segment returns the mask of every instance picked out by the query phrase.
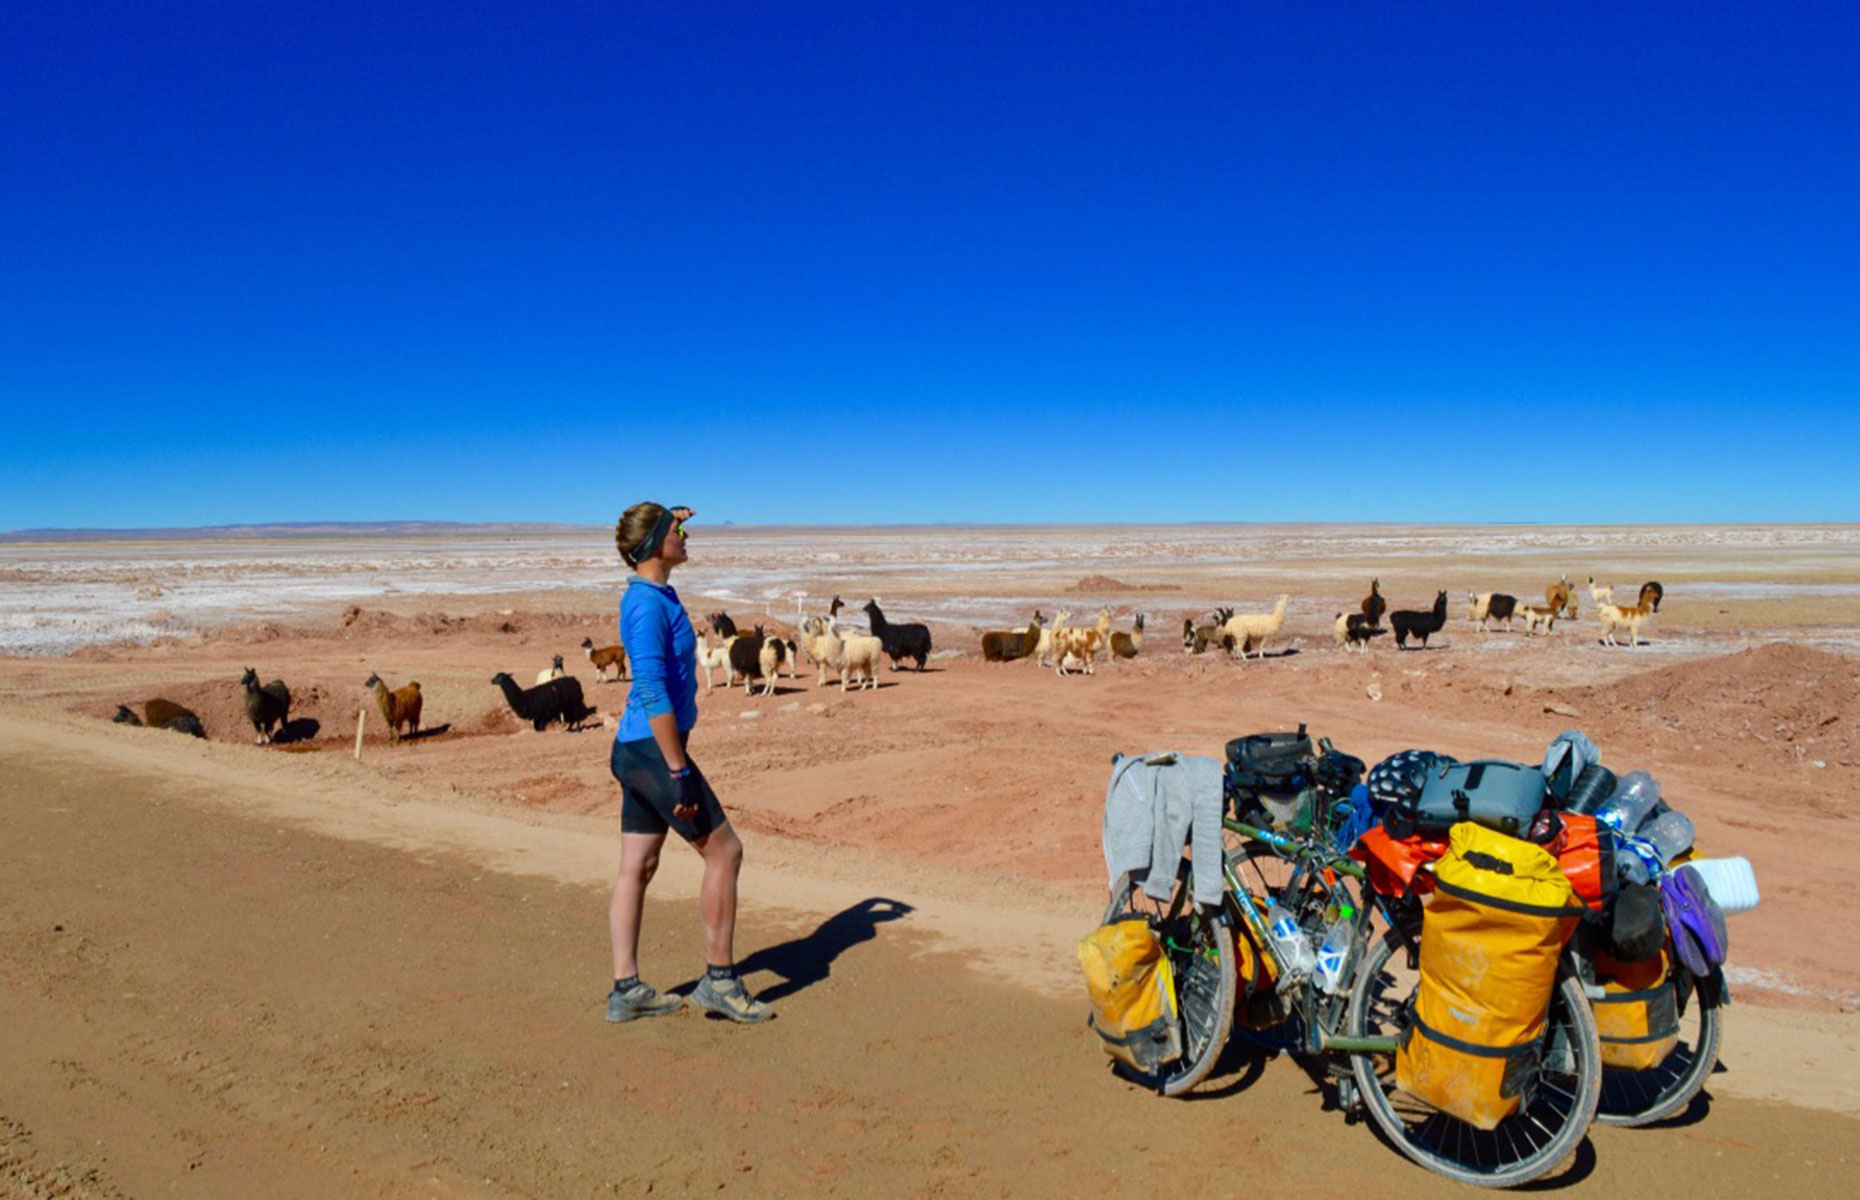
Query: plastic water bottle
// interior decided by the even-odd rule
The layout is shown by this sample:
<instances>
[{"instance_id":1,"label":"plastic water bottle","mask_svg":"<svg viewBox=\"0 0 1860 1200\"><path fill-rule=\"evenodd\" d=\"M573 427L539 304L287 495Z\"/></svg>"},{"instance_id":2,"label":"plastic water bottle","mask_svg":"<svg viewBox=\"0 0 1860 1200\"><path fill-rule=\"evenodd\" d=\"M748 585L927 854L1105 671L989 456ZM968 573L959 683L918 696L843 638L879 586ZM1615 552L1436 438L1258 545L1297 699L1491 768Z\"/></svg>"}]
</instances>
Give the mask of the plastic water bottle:
<instances>
[{"instance_id":1,"label":"plastic water bottle","mask_svg":"<svg viewBox=\"0 0 1860 1200\"><path fill-rule=\"evenodd\" d=\"M1639 837L1651 843L1660 856L1663 865L1670 864L1674 858L1691 848L1695 837L1695 826L1684 813L1674 809L1667 809L1651 817L1641 828Z\"/></svg>"},{"instance_id":2,"label":"plastic water bottle","mask_svg":"<svg viewBox=\"0 0 1860 1200\"><path fill-rule=\"evenodd\" d=\"M1317 953L1313 977L1321 991L1327 994L1335 994L1344 977L1344 969L1353 939L1353 931L1351 921L1340 918L1329 927Z\"/></svg>"},{"instance_id":3,"label":"plastic water bottle","mask_svg":"<svg viewBox=\"0 0 1860 1200\"><path fill-rule=\"evenodd\" d=\"M1288 975L1302 975L1310 973L1315 965L1315 956L1309 938L1289 911L1274 902L1267 910L1268 930Z\"/></svg>"},{"instance_id":4,"label":"plastic water bottle","mask_svg":"<svg viewBox=\"0 0 1860 1200\"><path fill-rule=\"evenodd\" d=\"M1621 776L1615 792L1595 810L1595 817L1620 833L1633 835L1660 799L1660 785L1647 771L1637 770Z\"/></svg>"}]
</instances>

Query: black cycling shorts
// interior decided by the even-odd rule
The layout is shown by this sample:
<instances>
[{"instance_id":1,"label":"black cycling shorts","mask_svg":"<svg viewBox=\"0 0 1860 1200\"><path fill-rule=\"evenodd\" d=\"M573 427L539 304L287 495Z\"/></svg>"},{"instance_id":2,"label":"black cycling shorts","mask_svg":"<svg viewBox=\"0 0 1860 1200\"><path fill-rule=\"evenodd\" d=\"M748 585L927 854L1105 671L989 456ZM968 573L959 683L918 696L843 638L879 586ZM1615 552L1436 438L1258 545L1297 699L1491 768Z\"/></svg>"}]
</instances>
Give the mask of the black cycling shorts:
<instances>
[{"instance_id":1,"label":"black cycling shorts","mask_svg":"<svg viewBox=\"0 0 1860 1200\"><path fill-rule=\"evenodd\" d=\"M701 799L696 817L681 821L672 814L678 797L678 789L654 737L613 744L610 763L612 773L623 789L621 825L623 833L663 835L670 828L688 842L698 842L728 821L716 795L695 763L689 765L700 786Z\"/></svg>"}]
</instances>

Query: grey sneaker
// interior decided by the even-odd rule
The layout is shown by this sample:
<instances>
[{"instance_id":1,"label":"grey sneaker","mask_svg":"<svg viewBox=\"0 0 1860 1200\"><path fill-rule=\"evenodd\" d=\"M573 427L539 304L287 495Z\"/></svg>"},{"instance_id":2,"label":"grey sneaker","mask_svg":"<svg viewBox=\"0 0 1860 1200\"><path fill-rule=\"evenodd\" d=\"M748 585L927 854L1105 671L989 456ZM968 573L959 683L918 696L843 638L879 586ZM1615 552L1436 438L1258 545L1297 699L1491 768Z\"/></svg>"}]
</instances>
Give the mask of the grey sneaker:
<instances>
[{"instance_id":1,"label":"grey sneaker","mask_svg":"<svg viewBox=\"0 0 1860 1200\"><path fill-rule=\"evenodd\" d=\"M740 1023L761 1023L774 1017L775 1013L771 1006L751 997L740 979L734 978L726 982L715 981L705 974L689 997L693 1004L709 1012Z\"/></svg>"},{"instance_id":2,"label":"grey sneaker","mask_svg":"<svg viewBox=\"0 0 1860 1200\"><path fill-rule=\"evenodd\" d=\"M684 1006L684 999L675 995L661 995L652 986L641 982L624 992L614 991L607 996L606 1020L615 1023L625 1022L637 1018L664 1015L677 1011Z\"/></svg>"}]
</instances>

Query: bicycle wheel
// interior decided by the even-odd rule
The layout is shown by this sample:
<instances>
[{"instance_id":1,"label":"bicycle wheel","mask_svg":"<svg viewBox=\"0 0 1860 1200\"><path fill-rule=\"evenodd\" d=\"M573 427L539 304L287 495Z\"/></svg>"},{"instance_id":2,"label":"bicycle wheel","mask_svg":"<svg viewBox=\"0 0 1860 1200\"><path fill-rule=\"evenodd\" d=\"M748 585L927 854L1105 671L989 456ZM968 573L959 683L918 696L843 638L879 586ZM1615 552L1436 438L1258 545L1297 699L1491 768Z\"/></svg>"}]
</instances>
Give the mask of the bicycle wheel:
<instances>
[{"instance_id":1,"label":"bicycle wheel","mask_svg":"<svg viewBox=\"0 0 1860 1200\"><path fill-rule=\"evenodd\" d=\"M1537 1179L1557 1168L1573 1154L1595 1116L1601 1082L1599 1041L1592 1011L1577 979L1563 978L1552 998L1543 1062L1527 1105L1489 1131L1479 1130L1396 1089L1392 1054L1354 1054L1352 1064L1360 1096L1379 1129L1410 1159L1448 1178L1477 1186L1510 1187ZM1402 943L1392 932L1369 947L1353 989L1345 1026L1351 1036L1395 1036L1402 1030L1402 1008L1418 986L1418 971L1409 968Z\"/></svg>"},{"instance_id":2,"label":"bicycle wheel","mask_svg":"<svg viewBox=\"0 0 1860 1200\"><path fill-rule=\"evenodd\" d=\"M1144 1074L1119 1063L1115 1065L1119 1075L1171 1097L1189 1090L1208 1076L1225 1045L1232 1028L1237 977L1236 959L1230 932L1212 914L1196 906L1188 894L1191 886L1186 861L1175 883L1180 905L1152 900L1126 873L1114 886L1104 923L1140 916L1148 920L1165 947L1175 976L1178 1012L1182 1027L1183 1055L1156 1074Z\"/></svg>"},{"instance_id":3,"label":"bicycle wheel","mask_svg":"<svg viewBox=\"0 0 1860 1200\"><path fill-rule=\"evenodd\" d=\"M1636 1126L1654 1123L1680 1110L1700 1091L1717 1062L1722 1035L1722 979L1716 972L1702 984L1694 980L1680 967L1680 1041L1659 1065L1640 1071L1604 1067L1597 1119L1601 1123L1622 1126Z\"/></svg>"}]
</instances>

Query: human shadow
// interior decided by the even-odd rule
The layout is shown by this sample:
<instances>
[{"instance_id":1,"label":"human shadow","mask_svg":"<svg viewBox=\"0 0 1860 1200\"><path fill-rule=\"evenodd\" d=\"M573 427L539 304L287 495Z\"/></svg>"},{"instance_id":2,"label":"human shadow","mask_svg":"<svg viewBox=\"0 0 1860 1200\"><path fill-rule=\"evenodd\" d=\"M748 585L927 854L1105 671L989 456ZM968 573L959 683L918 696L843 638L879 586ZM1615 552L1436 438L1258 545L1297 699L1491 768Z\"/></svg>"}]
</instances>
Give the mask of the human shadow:
<instances>
[{"instance_id":1,"label":"human shadow","mask_svg":"<svg viewBox=\"0 0 1860 1200\"><path fill-rule=\"evenodd\" d=\"M876 938L879 925L900 919L914 911L912 905L882 897L868 897L829 917L808 935L755 951L737 963L738 974L746 976L763 970L780 976L783 981L757 994L759 999L772 1003L829 978L834 961L849 948Z\"/></svg>"}]
</instances>

